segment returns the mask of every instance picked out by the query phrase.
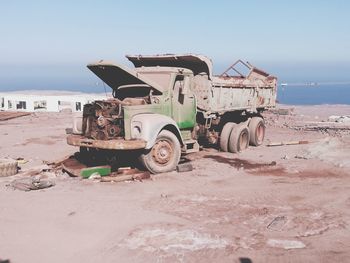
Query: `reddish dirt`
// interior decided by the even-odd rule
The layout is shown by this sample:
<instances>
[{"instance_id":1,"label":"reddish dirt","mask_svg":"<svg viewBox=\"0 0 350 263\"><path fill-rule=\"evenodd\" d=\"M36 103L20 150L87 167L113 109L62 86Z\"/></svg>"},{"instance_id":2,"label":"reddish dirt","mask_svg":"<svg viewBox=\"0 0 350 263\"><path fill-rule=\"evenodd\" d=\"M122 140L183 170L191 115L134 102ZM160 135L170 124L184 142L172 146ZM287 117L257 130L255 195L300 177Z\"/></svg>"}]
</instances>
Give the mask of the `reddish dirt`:
<instances>
[{"instance_id":1,"label":"reddish dirt","mask_svg":"<svg viewBox=\"0 0 350 263\"><path fill-rule=\"evenodd\" d=\"M25 112L21 112L5 111L0 111L0 121L4 121L12 119L21 117L30 115L32 113Z\"/></svg>"},{"instance_id":2,"label":"reddish dirt","mask_svg":"<svg viewBox=\"0 0 350 263\"><path fill-rule=\"evenodd\" d=\"M55 181L57 185L48 189L26 192L10 189L7 185L20 175L0 179L0 259L9 259L14 262L135 262L347 262L350 256L350 233L349 229L350 215L350 162L349 158L350 140L347 132L333 133L304 131L290 128L296 123L326 120L329 115L337 115L350 112L350 106L309 107L294 107L294 115L280 116L266 113L267 135L264 145L259 147L251 147L239 154L224 153L210 148L185 157L185 161L191 161L194 171L180 173L174 172L154 176L141 182L100 183L95 181L69 177L60 173L53 175L48 172L43 175ZM1 122L1 132L0 157L23 158L29 162L21 165L22 171L33 169L44 161L53 161L74 153L77 149L66 144L64 132L71 122L71 115L67 113L53 114L42 113ZM308 140L310 144L266 147L267 142L291 141Z\"/></svg>"}]
</instances>

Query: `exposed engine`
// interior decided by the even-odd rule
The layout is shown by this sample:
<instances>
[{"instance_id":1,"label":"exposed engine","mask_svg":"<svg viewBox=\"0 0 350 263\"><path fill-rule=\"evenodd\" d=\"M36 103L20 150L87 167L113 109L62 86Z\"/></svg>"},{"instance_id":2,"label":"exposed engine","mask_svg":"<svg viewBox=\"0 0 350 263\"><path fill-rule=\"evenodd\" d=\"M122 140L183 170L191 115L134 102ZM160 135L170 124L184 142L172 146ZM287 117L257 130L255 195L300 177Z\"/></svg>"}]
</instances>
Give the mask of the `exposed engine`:
<instances>
[{"instance_id":1,"label":"exposed engine","mask_svg":"<svg viewBox=\"0 0 350 263\"><path fill-rule=\"evenodd\" d=\"M114 139L124 136L124 131L123 124L124 126L122 111L122 102L117 99L108 99L110 100L98 101L94 101L93 103L85 105L83 111L83 135L89 138L100 140L107 140Z\"/></svg>"}]
</instances>

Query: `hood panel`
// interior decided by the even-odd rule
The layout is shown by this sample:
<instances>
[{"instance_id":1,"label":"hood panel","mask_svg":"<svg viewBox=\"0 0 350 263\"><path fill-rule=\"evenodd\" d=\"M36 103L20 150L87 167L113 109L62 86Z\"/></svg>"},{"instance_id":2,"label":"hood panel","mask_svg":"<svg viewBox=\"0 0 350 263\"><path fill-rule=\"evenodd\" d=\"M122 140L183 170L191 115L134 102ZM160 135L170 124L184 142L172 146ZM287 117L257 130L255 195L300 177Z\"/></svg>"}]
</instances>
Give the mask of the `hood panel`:
<instances>
[{"instance_id":1,"label":"hood panel","mask_svg":"<svg viewBox=\"0 0 350 263\"><path fill-rule=\"evenodd\" d=\"M146 67L157 66L176 67L185 68L189 69L193 71L194 75L196 75L200 73L205 72L210 79L212 76L212 63L210 59L204 56L200 55L195 55L189 54L187 55L166 55L144 56L139 55L135 56L129 56L131 55L126 56L134 65L136 67L142 67L142 66Z\"/></svg>"},{"instance_id":2,"label":"hood panel","mask_svg":"<svg viewBox=\"0 0 350 263\"><path fill-rule=\"evenodd\" d=\"M87 65L90 70L103 81L115 91L119 86L123 85L140 84L145 84L150 86L161 92L162 92L162 88L157 84L150 80L140 75L134 70L129 69L126 67L114 63L101 60L101 61Z\"/></svg>"}]
</instances>

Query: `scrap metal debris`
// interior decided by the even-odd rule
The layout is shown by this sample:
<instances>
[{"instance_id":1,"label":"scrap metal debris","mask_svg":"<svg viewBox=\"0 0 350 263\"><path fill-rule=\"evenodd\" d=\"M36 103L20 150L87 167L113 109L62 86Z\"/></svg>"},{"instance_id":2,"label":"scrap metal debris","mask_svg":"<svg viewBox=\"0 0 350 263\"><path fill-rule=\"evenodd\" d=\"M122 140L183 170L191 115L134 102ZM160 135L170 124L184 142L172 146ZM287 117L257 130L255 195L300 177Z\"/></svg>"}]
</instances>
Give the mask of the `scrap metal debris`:
<instances>
[{"instance_id":1,"label":"scrap metal debris","mask_svg":"<svg viewBox=\"0 0 350 263\"><path fill-rule=\"evenodd\" d=\"M110 174L111 174L111 166L108 165L98 166L89 167L81 162L80 162L75 158L74 157L70 157L62 162L63 171L67 172L69 174L74 177L77 177L88 178L92 175L97 173L101 176L106 176Z\"/></svg>"},{"instance_id":2,"label":"scrap metal debris","mask_svg":"<svg viewBox=\"0 0 350 263\"><path fill-rule=\"evenodd\" d=\"M32 178L27 178L17 179L11 182L8 186L11 187L16 190L26 191L37 190L48 188L49 188L55 185L55 182L54 182L50 180L46 180L38 178L36 178L30 177Z\"/></svg>"},{"instance_id":3,"label":"scrap metal debris","mask_svg":"<svg viewBox=\"0 0 350 263\"><path fill-rule=\"evenodd\" d=\"M60 168L58 167L62 166L63 162L64 162L68 159L71 158L71 155L68 155L64 157L54 161L45 161L44 159L43 163L50 166L51 167L56 168Z\"/></svg>"},{"instance_id":4,"label":"scrap metal debris","mask_svg":"<svg viewBox=\"0 0 350 263\"><path fill-rule=\"evenodd\" d=\"M141 181L145 179L149 179L150 177L150 173L147 171L142 171L137 170L138 172L133 173L135 174L123 174L113 173L109 176L106 176L102 177L100 181L103 182L117 182L128 181L132 181L136 180L137 181Z\"/></svg>"},{"instance_id":5,"label":"scrap metal debris","mask_svg":"<svg viewBox=\"0 0 350 263\"><path fill-rule=\"evenodd\" d=\"M23 159L25 158L19 157L17 158L16 159L16 160L18 164L18 165L23 164L29 163L28 162L28 160Z\"/></svg>"},{"instance_id":6,"label":"scrap metal debris","mask_svg":"<svg viewBox=\"0 0 350 263\"><path fill-rule=\"evenodd\" d=\"M29 169L27 169L19 173L19 175L29 177L38 175L42 173L43 172L50 172L52 170L49 166L45 165L38 165L40 166L36 166Z\"/></svg>"},{"instance_id":7,"label":"scrap metal debris","mask_svg":"<svg viewBox=\"0 0 350 263\"><path fill-rule=\"evenodd\" d=\"M87 167L87 166L80 162L75 158L74 157L70 157L61 162L62 167L64 172L66 172L71 176L75 177L79 177L80 175L80 171L85 168Z\"/></svg>"},{"instance_id":8,"label":"scrap metal debris","mask_svg":"<svg viewBox=\"0 0 350 263\"><path fill-rule=\"evenodd\" d=\"M150 172L141 171L135 168L127 167L120 167L116 172L112 172L112 168L108 165L96 166L89 167L85 164L76 159L74 156L72 156L61 162L63 171L67 172L70 176L86 178L99 180L102 182L117 182L135 180L141 181L145 179L150 179Z\"/></svg>"}]
</instances>

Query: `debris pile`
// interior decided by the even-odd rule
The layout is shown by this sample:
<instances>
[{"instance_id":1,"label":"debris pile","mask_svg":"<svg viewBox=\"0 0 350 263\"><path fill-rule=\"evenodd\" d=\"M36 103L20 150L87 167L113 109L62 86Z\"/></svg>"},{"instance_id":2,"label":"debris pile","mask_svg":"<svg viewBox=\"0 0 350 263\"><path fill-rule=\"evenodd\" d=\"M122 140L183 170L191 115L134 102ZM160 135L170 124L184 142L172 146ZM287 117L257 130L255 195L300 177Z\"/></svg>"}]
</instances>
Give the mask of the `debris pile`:
<instances>
[{"instance_id":1,"label":"debris pile","mask_svg":"<svg viewBox=\"0 0 350 263\"><path fill-rule=\"evenodd\" d=\"M17 179L11 182L8 186L13 188L14 189L24 191L38 190L42 189L49 188L55 185L55 182L50 180L47 180L39 178L33 177L28 177L30 178L25 178Z\"/></svg>"},{"instance_id":2,"label":"debris pile","mask_svg":"<svg viewBox=\"0 0 350 263\"><path fill-rule=\"evenodd\" d=\"M333 115L328 118L328 119L330 122L345 123L350 123L350 115L344 116L339 116Z\"/></svg>"},{"instance_id":3,"label":"debris pile","mask_svg":"<svg viewBox=\"0 0 350 263\"><path fill-rule=\"evenodd\" d=\"M4 177L14 175L17 173L18 169L18 165L16 160L10 159L0 159L0 177Z\"/></svg>"}]
</instances>

